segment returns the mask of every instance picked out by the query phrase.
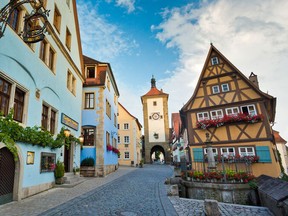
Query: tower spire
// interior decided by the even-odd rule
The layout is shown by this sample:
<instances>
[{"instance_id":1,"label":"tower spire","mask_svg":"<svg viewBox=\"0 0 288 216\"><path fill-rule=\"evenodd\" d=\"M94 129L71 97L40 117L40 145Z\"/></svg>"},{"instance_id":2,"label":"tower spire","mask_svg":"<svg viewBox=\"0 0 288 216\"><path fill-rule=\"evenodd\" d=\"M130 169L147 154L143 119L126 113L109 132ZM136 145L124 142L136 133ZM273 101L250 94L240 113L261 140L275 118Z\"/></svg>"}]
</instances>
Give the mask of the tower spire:
<instances>
[{"instance_id":1,"label":"tower spire","mask_svg":"<svg viewBox=\"0 0 288 216\"><path fill-rule=\"evenodd\" d=\"M151 88L155 88L156 86L156 81L153 75L152 74L151 84Z\"/></svg>"}]
</instances>

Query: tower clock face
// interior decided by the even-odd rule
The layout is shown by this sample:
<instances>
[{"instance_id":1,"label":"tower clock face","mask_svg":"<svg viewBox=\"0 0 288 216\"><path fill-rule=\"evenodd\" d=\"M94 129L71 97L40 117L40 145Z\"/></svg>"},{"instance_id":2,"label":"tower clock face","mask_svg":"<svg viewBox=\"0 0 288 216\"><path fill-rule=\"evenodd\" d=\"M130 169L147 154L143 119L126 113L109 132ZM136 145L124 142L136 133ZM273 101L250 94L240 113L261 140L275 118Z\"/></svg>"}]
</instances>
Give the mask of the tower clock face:
<instances>
[{"instance_id":1,"label":"tower clock face","mask_svg":"<svg viewBox=\"0 0 288 216\"><path fill-rule=\"evenodd\" d=\"M154 120L158 120L159 118L159 113L154 113L153 112L152 117Z\"/></svg>"}]
</instances>

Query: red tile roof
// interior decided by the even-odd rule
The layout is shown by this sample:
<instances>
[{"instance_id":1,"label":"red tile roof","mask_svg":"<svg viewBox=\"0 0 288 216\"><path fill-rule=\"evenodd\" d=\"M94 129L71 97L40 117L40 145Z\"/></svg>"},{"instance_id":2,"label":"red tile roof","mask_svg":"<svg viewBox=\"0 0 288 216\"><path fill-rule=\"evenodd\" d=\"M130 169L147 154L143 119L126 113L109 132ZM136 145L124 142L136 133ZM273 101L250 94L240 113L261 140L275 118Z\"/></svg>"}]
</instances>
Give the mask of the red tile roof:
<instances>
[{"instance_id":1,"label":"red tile roof","mask_svg":"<svg viewBox=\"0 0 288 216\"><path fill-rule=\"evenodd\" d=\"M275 138L276 143L282 143L286 144L287 142L287 141L283 139L280 135L278 131L273 130L273 134Z\"/></svg>"}]
</instances>

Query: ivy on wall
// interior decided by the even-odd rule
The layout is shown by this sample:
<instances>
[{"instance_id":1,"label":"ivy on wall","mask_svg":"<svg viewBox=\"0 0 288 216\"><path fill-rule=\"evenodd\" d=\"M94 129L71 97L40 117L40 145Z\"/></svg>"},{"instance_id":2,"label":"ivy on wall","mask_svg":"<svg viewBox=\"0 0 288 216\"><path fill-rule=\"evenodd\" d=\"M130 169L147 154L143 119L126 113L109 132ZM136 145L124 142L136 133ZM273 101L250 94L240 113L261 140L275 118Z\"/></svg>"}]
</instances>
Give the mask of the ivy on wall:
<instances>
[{"instance_id":1,"label":"ivy on wall","mask_svg":"<svg viewBox=\"0 0 288 216\"><path fill-rule=\"evenodd\" d=\"M13 155L15 160L19 159L18 158L17 153L16 142L20 142L29 144L36 145L43 147L50 147L51 149L60 148L65 144L69 148L72 142L76 142L80 144L80 140L71 135L67 138L64 134L64 128L61 128L61 131L56 135L56 139L49 131L42 130L41 127L36 126L32 127L23 127L17 122L13 121L13 110L11 110L7 116L0 115L0 142L3 142Z\"/></svg>"}]
</instances>

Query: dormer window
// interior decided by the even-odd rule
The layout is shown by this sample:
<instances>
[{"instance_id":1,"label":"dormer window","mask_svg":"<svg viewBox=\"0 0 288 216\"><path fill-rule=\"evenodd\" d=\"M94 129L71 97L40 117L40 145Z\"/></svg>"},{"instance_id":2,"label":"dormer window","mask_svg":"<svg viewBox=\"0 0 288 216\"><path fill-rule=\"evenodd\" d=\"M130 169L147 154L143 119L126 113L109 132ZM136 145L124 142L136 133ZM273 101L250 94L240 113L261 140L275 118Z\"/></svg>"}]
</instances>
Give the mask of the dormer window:
<instances>
[{"instance_id":1,"label":"dormer window","mask_svg":"<svg viewBox=\"0 0 288 216\"><path fill-rule=\"evenodd\" d=\"M212 57L211 59L211 63L212 65L216 65L219 64L218 57Z\"/></svg>"},{"instance_id":2,"label":"dormer window","mask_svg":"<svg viewBox=\"0 0 288 216\"><path fill-rule=\"evenodd\" d=\"M213 94L221 93L220 92L220 90L218 85L214 85L216 86L212 86L212 90Z\"/></svg>"},{"instance_id":3,"label":"dormer window","mask_svg":"<svg viewBox=\"0 0 288 216\"><path fill-rule=\"evenodd\" d=\"M93 66L89 67L87 67L86 70L86 74L87 78L95 78L95 67Z\"/></svg>"}]
</instances>

